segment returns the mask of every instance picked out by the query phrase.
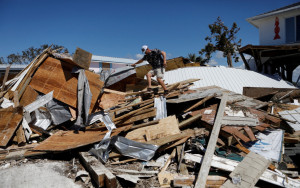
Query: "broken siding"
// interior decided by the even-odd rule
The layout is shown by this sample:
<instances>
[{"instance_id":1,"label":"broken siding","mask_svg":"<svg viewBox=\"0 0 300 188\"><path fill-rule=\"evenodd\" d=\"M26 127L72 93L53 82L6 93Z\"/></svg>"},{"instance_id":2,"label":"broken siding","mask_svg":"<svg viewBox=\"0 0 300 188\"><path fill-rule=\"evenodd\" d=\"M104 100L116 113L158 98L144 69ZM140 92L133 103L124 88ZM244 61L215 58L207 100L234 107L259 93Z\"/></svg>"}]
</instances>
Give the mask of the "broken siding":
<instances>
[{"instance_id":1,"label":"broken siding","mask_svg":"<svg viewBox=\"0 0 300 188\"><path fill-rule=\"evenodd\" d=\"M296 121L296 123L289 122L287 121L288 124L296 131L300 131L300 108L298 108L294 110L286 111L278 112L282 117L292 121Z\"/></svg>"}]
</instances>

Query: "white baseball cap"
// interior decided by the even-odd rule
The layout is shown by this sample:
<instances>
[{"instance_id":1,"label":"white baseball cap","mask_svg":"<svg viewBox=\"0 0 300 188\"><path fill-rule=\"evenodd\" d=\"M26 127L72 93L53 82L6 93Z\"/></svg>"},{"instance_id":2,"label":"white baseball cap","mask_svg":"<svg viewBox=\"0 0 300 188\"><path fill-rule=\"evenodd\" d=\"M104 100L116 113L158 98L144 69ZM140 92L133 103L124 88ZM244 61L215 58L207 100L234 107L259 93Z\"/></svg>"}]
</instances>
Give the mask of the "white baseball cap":
<instances>
[{"instance_id":1,"label":"white baseball cap","mask_svg":"<svg viewBox=\"0 0 300 188\"><path fill-rule=\"evenodd\" d=\"M145 52L148 48L148 46L147 45L143 45L141 49L144 54Z\"/></svg>"}]
</instances>

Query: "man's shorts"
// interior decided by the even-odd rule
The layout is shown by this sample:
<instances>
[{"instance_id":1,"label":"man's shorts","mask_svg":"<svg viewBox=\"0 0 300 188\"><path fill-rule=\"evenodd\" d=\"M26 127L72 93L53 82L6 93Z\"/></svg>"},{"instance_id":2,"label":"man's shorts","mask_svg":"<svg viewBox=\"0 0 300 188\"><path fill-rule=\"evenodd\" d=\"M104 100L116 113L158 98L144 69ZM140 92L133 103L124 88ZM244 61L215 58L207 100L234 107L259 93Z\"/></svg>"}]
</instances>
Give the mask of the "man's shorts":
<instances>
[{"instance_id":1,"label":"man's shorts","mask_svg":"<svg viewBox=\"0 0 300 188\"><path fill-rule=\"evenodd\" d=\"M153 74L151 75L153 76L157 76L157 78L159 78L163 79L164 78L165 68L164 67L160 68L153 69L147 73Z\"/></svg>"}]
</instances>

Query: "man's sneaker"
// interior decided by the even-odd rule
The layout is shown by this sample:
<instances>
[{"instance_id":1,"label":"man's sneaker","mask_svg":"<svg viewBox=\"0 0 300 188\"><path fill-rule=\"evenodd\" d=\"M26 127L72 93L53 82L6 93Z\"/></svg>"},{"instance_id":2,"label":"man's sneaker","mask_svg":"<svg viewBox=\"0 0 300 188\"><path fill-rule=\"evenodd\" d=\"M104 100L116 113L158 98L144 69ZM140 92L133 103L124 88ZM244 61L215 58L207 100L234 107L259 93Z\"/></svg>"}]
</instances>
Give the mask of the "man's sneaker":
<instances>
[{"instance_id":1,"label":"man's sneaker","mask_svg":"<svg viewBox=\"0 0 300 188\"><path fill-rule=\"evenodd\" d=\"M164 95L168 95L169 93L169 91L168 90L164 90Z\"/></svg>"},{"instance_id":2,"label":"man's sneaker","mask_svg":"<svg viewBox=\"0 0 300 188\"><path fill-rule=\"evenodd\" d=\"M149 87L147 89L148 93L149 92L153 91L153 89Z\"/></svg>"}]
</instances>

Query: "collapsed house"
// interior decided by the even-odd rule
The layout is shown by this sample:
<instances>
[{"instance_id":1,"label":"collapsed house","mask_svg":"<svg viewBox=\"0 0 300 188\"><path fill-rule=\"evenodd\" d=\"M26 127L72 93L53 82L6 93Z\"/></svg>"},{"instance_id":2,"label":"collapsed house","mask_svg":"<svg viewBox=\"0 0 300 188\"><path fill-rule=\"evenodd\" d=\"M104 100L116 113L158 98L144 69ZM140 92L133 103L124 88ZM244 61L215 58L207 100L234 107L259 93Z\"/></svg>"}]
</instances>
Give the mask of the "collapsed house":
<instances>
[{"instance_id":1,"label":"collapsed house","mask_svg":"<svg viewBox=\"0 0 300 188\"><path fill-rule=\"evenodd\" d=\"M74 165L79 165L72 172L82 179L84 186L107 187L267 187L273 186L286 187L300 187L298 154L300 123L300 108L299 104L300 90L280 80L260 75L252 71L217 67L202 67L196 63L192 63L181 57L167 60L166 84L170 93L164 97L162 88L153 80L154 88L152 92L147 91L147 82L143 78L151 67L144 65L136 68L122 67L118 71L96 74L88 70L91 57L90 53L77 49L73 57L57 54L47 49L30 63L25 69L12 79L7 81L8 71L6 72L1 90L0 158L6 165L11 160L21 160L25 158L34 161L38 159L52 159L56 156L71 156ZM239 82L234 76L238 78L247 77L255 82L247 84L247 80ZM83 178L82 174L88 175Z\"/></svg>"}]
</instances>

